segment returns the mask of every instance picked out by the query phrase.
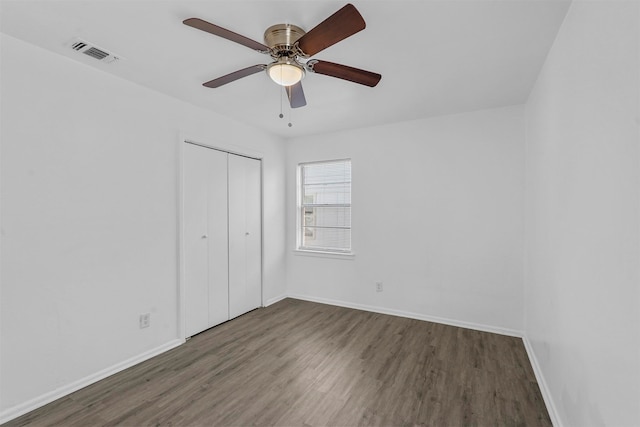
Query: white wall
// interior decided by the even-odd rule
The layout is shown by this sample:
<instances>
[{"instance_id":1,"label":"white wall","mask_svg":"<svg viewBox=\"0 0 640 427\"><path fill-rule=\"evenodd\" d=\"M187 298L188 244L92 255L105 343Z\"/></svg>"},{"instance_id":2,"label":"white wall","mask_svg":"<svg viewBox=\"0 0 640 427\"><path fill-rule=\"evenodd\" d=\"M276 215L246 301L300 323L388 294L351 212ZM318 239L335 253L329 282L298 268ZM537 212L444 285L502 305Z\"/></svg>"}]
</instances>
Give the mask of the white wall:
<instances>
[{"instance_id":1,"label":"white wall","mask_svg":"<svg viewBox=\"0 0 640 427\"><path fill-rule=\"evenodd\" d=\"M177 340L177 163L179 134L183 132L222 147L245 148L264 154L264 275L265 299L285 293L284 254L284 144L280 139L112 76L2 34L1 114L2 168L2 270L0 418L9 416L105 369L170 344ZM138 315L151 312L151 328L138 329Z\"/></svg>"},{"instance_id":2,"label":"white wall","mask_svg":"<svg viewBox=\"0 0 640 427\"><path fill-rule=\"evenodd\" d=\"M639 126L640 122L639 7L639 2L573 2L526 107L527 142L526 147L526 332L561 423L567 426L640 426L640 273Z\"/></svg>"},{"instance_id":3,"label":"white wall","mask_svg":"<svg viewBox=\"0 0 640 427\"><path fill-rule=\"evenodd\" d=\"M394 124L291 140L287 147L287 210L288 218L287 285L292 295L427 317L436 317L491 329L522 330L524 136L523 107L517 106ZM294 254L295 242L296 167L299 162L352 158L352 192L353 248L356 254L353 260L321 258ZM376 294L375 281L383 281L385 291Z\"/></svg>"}]
</instances>

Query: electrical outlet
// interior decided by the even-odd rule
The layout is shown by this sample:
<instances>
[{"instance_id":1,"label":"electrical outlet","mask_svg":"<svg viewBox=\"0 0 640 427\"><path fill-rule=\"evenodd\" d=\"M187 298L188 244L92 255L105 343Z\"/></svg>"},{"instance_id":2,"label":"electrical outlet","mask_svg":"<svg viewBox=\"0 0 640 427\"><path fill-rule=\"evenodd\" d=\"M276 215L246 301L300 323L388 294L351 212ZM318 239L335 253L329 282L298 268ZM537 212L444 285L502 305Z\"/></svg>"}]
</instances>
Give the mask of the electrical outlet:
<instances>
[{"instance_id":1,"label":"electrical outlet","mask_svg":"<svg viewBox=\"0 0 640 427\"><path fill-rule=\"evenodd\" d=\"M139 318L139 327L140 329L149 327L150 325L150 313L144 313L146 314L141 314Z\"/></svg>"},{"instance_id":2,"label":"electrical outlet","mask_svg":"<svg viewBox=\"0 0 640 427\"><path fill-rule=\"evenodd\" d=\"M376 282L376 292L383 292L383 282Z\"/></svg>"}]
</instances>

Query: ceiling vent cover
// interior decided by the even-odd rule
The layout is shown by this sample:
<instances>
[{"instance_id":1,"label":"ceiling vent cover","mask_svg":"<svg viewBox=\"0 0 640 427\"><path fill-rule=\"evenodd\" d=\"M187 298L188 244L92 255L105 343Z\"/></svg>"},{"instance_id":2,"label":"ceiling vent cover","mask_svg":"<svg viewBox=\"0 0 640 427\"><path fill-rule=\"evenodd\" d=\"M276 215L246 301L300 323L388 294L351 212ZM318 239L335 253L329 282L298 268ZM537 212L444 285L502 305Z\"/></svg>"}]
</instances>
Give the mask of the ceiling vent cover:
<instances>
[{"instance_id":1,"label":"ceiling vent cover","mask_svg":"<svg viewBox=\"0 0 640 427\"><path fill-rule=\"evenodd\" d=\"M68 45L74 50L101 61L105 63L112 63L122 58L120 56L99 47L94 44L78 38L74 38Z\"/></svg>"}]
</instances>

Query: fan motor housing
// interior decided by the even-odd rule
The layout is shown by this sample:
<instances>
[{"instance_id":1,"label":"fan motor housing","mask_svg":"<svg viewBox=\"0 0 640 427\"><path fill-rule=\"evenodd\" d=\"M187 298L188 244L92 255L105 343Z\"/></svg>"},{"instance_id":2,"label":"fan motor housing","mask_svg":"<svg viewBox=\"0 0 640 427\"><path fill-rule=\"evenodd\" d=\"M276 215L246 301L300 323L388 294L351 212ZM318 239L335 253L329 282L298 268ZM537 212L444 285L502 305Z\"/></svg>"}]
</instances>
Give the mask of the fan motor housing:
<instances>
[{"instance_id":1,"label":"fan motor housing","mask_svg":"<svg viewBox=\"0 0 640 427\"><path fill-rule=\"evenodd\" d=\"M273 50L277 52L292 52L294 49L294 45L298 39L300 39L306 32L299 27L289 24L277 24L270 27L265 31L264 36L265 44Z\"/></svg>"}]
</instances>

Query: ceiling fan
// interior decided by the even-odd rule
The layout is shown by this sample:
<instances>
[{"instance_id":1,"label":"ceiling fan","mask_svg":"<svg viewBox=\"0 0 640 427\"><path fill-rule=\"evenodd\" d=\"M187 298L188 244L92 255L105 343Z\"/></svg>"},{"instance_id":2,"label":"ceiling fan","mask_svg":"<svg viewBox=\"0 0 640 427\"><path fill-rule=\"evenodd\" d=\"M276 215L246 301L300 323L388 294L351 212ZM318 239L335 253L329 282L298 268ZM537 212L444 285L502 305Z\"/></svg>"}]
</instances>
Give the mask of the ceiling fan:
<instances>
[{"instance_id":1,"label":"ceiling fan","mask_svg":"<svg viewBox=\"0 0 640 427\"><path fill-rule=\"evenodd\" d=\"M264 44L198 18L190 18L183 21L184 24L240 44L250 48L260 53L270 55L273 61L268 64L257 64L203 83L205 87L216 88L239 79L265 70L272 80L285 88L292 109L307 105L301 81L307 71L342 79L372 87L376 86L381 78L380 74L330 62L308 58L364 29L366 25L361 15L352 4L347 4L308 32L295 25L287 24L277 24L270 27L264 33Z\"/></svg>"}]
</instances>

